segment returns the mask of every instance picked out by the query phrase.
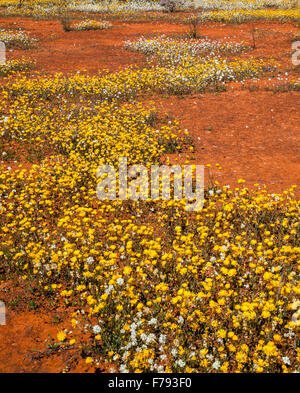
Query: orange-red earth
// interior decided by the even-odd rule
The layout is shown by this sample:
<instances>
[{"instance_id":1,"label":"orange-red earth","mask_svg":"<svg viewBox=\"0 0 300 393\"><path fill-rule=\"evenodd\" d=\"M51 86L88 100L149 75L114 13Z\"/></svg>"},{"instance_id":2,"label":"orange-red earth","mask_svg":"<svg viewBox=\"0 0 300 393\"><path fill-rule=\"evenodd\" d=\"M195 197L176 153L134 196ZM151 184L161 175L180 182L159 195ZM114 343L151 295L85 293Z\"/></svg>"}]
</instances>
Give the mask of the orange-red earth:
<instances>
[{"instance_id":1,"label":"orange-red earth","mask_svg":"<svg viewBox=\"0 0 300 393\"><path fill-rule=\"evenodd\" d=\"M250 188L256 183L265 184L270 192L281 192L293 184L299 185L300 175L300 100L298 92L284 92L276 93L264 90L264 86L274 82L266 79L256 82L250 82L244 87L239 83L228 84L226 92L183 96L151 97L160 113L165 113L178 120L182 129L188 128L195 144L195 152L181 155L170 155L171 162L184 162L188 156L196 164L211 164L216 179L222 184L236 185L236 180L243 177ZM28 18L0 18L0 28L20 28L39 40L37 48L29 50L13 50L8 52L8 57L17 58L26 57L36 61L38 71L48 73L73 73L80 70L86 70L93 75L104 68L112 72L132 64L143 65L145 60L143 55L124 50L123 41L132 40L142 35L185 33L187 26L162 22L131 23L113 20L113 29L98 31L64 32L59 21L39 21ZM63 328L70 327L69 312L62 307L53 307L41 301L37 310L31 310L30 301L35 298L26 296L21 283L17 286L10 282L0 282L0 297L7 305L7 326L0 326L0 372L60 372L65 369L75 372L95 371L96 367L86 365L82 351L76 346L54 351L46 345L50 338L55 338L58 331ZM250 54L255 57L268 58L272 57L279 61L283 77L286 71L290 77L299 77L299 69L291 64L291 43L297 29L294 23L255 22L256 47ZM244 41L248 44L252 45L251 24L229 25L218 23L208 23L200 28L201 35L214 39L226 38L237 42ZM107 371L108 365L99 365L98 371ZM214 167L217 162L224 168L220 171ZM241 55L249 58L249 52ZM141 98L146 103L150 98Z\"/></svg>"}]
</instances>

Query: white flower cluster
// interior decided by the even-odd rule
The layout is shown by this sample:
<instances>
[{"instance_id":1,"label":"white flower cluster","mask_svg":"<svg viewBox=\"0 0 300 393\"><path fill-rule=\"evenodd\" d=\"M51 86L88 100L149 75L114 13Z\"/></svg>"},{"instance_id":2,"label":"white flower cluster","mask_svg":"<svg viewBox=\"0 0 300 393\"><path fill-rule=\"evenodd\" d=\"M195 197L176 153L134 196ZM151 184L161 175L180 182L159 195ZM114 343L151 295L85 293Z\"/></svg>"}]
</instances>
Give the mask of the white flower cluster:
<instances>
[{"instance_id":1,"label":"white flower cluster","mask_svg":"<svg viewBox=\"0 0 300 393\"><path fill-rule=\"evenodd\" d=\"M95 12L93 13L102 12L115 13L119 12L142 11L162 11L164 8L157 2L146 0L133 0L129 2L122 2L115 0L108 1L104 0L96 4L92 1L83 1L79 2L77 1L69 4L68 9L73 11L88 12Z\"/></svg>"},{"instance_id":2,"label":"white flower cluster","mask_svg":"<svg viewBox=\"0 0 300 393\"><path fill-rule=\"evenodd\" d=\"M37 42L37 39L33 38L31 38L24 33L23 31L14 31L0 29L0 41L4 42L5 44L8 48L13 47L30 48L33 44Z\"/></svg>"},{"instance_id":3,"label":"white flower cluster","mask_svg":"<svg viewBox=\"0 0 300 393\"><path fill-rule=\"evenodd\" d=\"M184 63L187 59L200 58L200 55L207 54L213 55L217 53L238 53L245 49L246 47L244 43L236 43L222 40L221 41L206 39L175 39L169 38L164 35L157 38L149 39L142 36L138 40L134 41L127 40L124 44L125 48L129 50L141 52L147 55L155 55L155 56L161 64L168 65L178 65Z\"/></svg>"},{"instance_id":4,"label":"white flower cluster","mask_svg":"<svg viewBox=\"0 0 300 393\"><path fill-rule=\"evenodd\" d=\"M199 8L207 10L231 10L242 9L247 10L256 9L271 8L269 7L276 8L281 8L285 9L292 8L294 5L295 1L291 0L230 0L232 1L224 0L194 0L193 4L196 9Z\"/></svg>"}]
</instances>

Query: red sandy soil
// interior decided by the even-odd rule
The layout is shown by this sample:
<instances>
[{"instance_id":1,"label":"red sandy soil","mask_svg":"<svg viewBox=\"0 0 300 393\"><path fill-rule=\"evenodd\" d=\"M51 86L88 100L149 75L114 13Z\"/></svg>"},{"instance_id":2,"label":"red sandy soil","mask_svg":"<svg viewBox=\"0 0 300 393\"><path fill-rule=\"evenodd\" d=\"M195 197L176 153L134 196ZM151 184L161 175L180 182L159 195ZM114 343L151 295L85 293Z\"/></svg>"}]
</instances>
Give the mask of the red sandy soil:
<instances>
[{"instance_id":1,"label":"red sandy soil","mask_svg":"<svg viewBox=\"0 0 300 393\"><path fill-rule=\"evenodd\" d=\"M49 339L48 336L55 337L61 324L57 325L51 325L49 313L27 311L13 311L8 308L6 326L0 326L0 349L1 353L0 360L0 372L4 373L41 372L60 372L67 366L72 368L72 371L77 371L79 362L82 364L78 371L87 371L84 362L77 349L61 349L56 354L47 349L45 341Z\"/></svg>"},{"instance_id":2,"label":"red sandy soil","mask_svg":"<svg viewBox=\"0 0 300 393\"><path fill-rule=\"evenodd\" d=\"M166 99L161 99L156 104L157 108L180 120L181 128L190 130L190 135L195 142L196 152L187 156L193 159L192 163L203 164L212 164L214 176L221 184L228 184L235 185L234 181L240 178L246 179L246 186L252 186L257 183L267 185L267 189L271 192L281 192L293 184L300 185L300 162L299 127L300 123L299 92L281 93L276 94L259 91L251 94L245 89L217 94L205 94L200 96ZM217 162L224 169L217 171L215 166ZM171 162L175 162L179 158L175 156L171 158ZM184 157L179 157L180 162Z\"/></svg>"},{"instance_id":3,"label":"red sandy soil","mask_svg":"<svg viewBox=\"0 0 300 393\"><path fill-rule=\"evenodd\" d=\"M189 154L195 164L219 164L224 168L221 172L214 169L215 178L222 184L236 185L237 178L244 178L250 187L255 183L266 184L269 192L281 192L293 184L299 185L300 175L300 135L299 131L300 119L300 100L299 93L293 92L275 94L264 90L262 82L258 82L259 91L242 89L240 84L230 84L226 92L205 94L181 97L155 97L155 105L161 114L165 112L179 121L182 129L188 128L194 141L196 152ZM81 70L95 73L104 68L114 71L132 64L144 65L143 55L126 51L122 48L124 40L135 39L142 35L151 35L156 33L177 34L187 31L187 26L164 23L125 23L113 21L114 28L108 30L81 32L64 32L60 23L56 21L36 21L26 18L1 18L0 27L23 29L39 39L38 48L26 51L16 50L8 52L8 58L26 57L35 60L39 71L50 73L60 72L71 73ZM69 310L49 308L49 305L42 304L37 310L31 311L24 302L14 308L8 306L7 326L0 326L0 372L60 372L67 366L74 372L95 371L95 367L87 367L79 348L63 349L53 354L46 348L45 341L50 337L56 339L57 332L65 327L70 328ZM244 53L240 56L247 58L250 54L255 57L269 58L273 57L280 62L282 72L289 71L290 77L299 77L299 73L291 63L291 44L293 36L299 31L293 23L260 22L255 24L256 49ZM243 41L251 45L252 41L251 32L252 24L232 25L210 23L200 28L201 35L214 39L227 38L238 42ZM0 299L7 303L16 297L16 293L21 290L7 283L0 283ZM180 157L171 156L171 161L185 161L187 154ZM61 322L56 324L51 322L55 314L60 316ZM266 79L263 83L274 83ZM100 372L107 369L99 367Z\"/></svg>"},{"instance_id":4,"label":"red sandy soil","mask_svg":"<svg viewBox=\"0 0 300 393\"><path fill-rule=\"evenodd\" d=\"M144 55L123 50L123 42L127 40L133 40L143 35L164 34L168 35L185 33L189 30L188 26L158 22L133 23L112 21L113 28L104 30L64 32L61 23L55 20L47 21L36 21L25 18L0 18L0 27L8 29L21 29L25 31L31 36L40 39L37 48L32 50L13 50L7 55L14 58L23 57L29 57L37 62L37 66L39 70L53 73L58 72L70 73L85 69L91 73L97 73L99 69L107 69L111 71L133 64L143 63ZM275 22L256 22L255 27L256 50L245 52L242 57L248 58L249 56L267 58L273 57L285 65L289 69L293 68L291 61L291 40L299 31L293 23L282 24ZM252 45L252 24L247 23L239 25L228 25L220 23L209 23L203 26L199 26L198 31L200 35L212 39L227 39L238 42L244 41L248 45Z\"/></svg>"},{"instance_id":5,"label":"red sandy soil","mask_svg":"<svg viewBox=\"0 0 300 393\"><path fill-rule=\"evenodd\" d=\"M68 367L73 372L90 372L98 370L102 372L106 370L105 366L101 365L92 368L85 363L85 359L86 355L82 352L78 345L68 345L70 338L75 338L78 344L82 337L81 332L78 336L78 330L72 328L70 320L70 316L72 312L72 307L68 307L55 303L51 304L51 299L43 299L35 294L30 294L29 290L19 278L13 281L11 281L0 284L0 298L6 305L6 325L0 327L0 373L45 372L61 372ZM58 332L68 328L68 334L65 340L65 345L62 345L56 350L48 346L51 340L57 341L56 337ZM34 301L36 306L35 310L30 309L30 301ZM88 342L89 336L83 338ZM17 300L17 304L12 302Z\"/></svg>"}]
</instances>

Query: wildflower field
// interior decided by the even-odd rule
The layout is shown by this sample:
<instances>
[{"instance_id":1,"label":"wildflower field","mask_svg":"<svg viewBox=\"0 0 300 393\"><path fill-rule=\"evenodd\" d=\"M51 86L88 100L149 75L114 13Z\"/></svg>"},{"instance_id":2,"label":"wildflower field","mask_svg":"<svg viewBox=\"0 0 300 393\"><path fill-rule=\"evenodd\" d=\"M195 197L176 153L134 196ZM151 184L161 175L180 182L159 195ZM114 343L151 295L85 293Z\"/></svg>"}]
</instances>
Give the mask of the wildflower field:
<instances>
[{"instance_id":1,"label":"wildflower field","mask_svg":"<svg viewBox=\"0 0 300 393\"><path fill-rule=\"evenodd\" d=\"M203 373L300 373L300 203L299 199L300 163L300 3L290 0L219 0L171 1L132 0L126 1L0 0L0 40L6 47L6 59L0 63L0 306L5 312L5 323L0 324L0 372ZM110 165L118 171L121 157L126 157L128 166L204 165L204 198L202 210L190 211L188 199L142 197L134 199L99 200L97 190L99 165Z\"/></svg>"}]
</instances>

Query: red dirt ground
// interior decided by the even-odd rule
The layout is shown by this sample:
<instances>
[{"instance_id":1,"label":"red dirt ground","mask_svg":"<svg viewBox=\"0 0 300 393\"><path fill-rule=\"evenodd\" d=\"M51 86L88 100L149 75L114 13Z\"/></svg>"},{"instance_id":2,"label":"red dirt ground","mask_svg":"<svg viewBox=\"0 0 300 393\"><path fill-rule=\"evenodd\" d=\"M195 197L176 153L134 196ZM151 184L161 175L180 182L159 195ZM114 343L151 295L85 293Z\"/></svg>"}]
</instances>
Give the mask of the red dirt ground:
<instances>
[{"instance_id":1,"label":"red dirt ground","mask_svg":"<svg viewBox=\"0 0 300 393\"><path fill-rule=\"evenodd\" d=\"M250 93L246 90L213 94L206 94L194 97L188 96L184 98L161 99L156 104L157 108L180 120L181 127L189 130L196 146L196 152L188 156L194 158L193 162L199 164L212 164L215 179L221 183L234 185L234 181L240 178L246 179L246 186L252 186L257 183L267 185L269 192L281 192L293 184L300 185L300 161L299 128L300 122L299 99L299 93L295 92L275 94L261 91ZM221 172L216 170L216 162L223 168ZM178 158L173 156L171 161L175 162Z\"/></svg>"},{"instance_id":2,"label":"red dirt ground","mask_svg":"<svg viewBox=\"0 0 300 393\"><path fill-rule=\"evenodd\" d=\"M94 367L88 366L85 362L85 357L78 345L82 338L82 332L79 333L78 329L73 329L70 320L70 316L73 310L71 306L66 310L66 306L55 303L51 304L50 299L46 300L34 294L30 295L29 288L25 287L21 280L16 279L12 282L0 283L0 298L6 305L6 325L0 327L0 373L17 373L28 372L32 373L41 372L61 372L67 368L73 372L83 372L106 371L110 365L95 365ZM51 340L57 341L56 335L59 331L67 329L68 333L63 345L56 350L48 346ZM35 311L30 309L30 301L34 300L36 307ZM71 338L75 338L77 343L71 346L68 344ZM88 335L84 339L87 343L89 339ZM17 298L17 304L13 303Z\"/></svg>"},{"instance_id":3,"label":"red dirt ground","mask_svg":"<svg viewBox=\"0 0 300 393\"><path fill-rule=\"evenodd\" d=\"M275 93L264 91L263 84L258 82L259 91L242 90L240 83L228 85L228 91L217 94L211 93L182 97L155 97L155 104L160 112L166 112L178 120L181 127L189 130L195 144L195 152L189 155L195 164L219 163L223 168L222 172L214 170L215 177L223 184L235 185L238 178L244 178L251 187L254 183L266 184L270 192L280 192L294 184L300 185L300 135L299 131L300 119L300 102L299 93ZM11 28L21 28L27 31L30 35L39 39L38 48L27 51L15 50L8 52L8 58L26 57L36 60L38 71L52 73L59 72L70 73L85 69L92 74L103 68L114 71L132 64L143 64L145 59L142 55L126 51L122 47L125 40L156 33L175 34L187 31L187 26L164 23L125 23L113 21L113 29L100 31L78 32L64 32L59 21L35 21L25 18L1 18L0 27ZM61 309L52 310L43 305L35 311L29 311L27 305L23 303L13 308L8 306L7 326L0 326L0 372L60 372L67 366L74 372L95 371L95 367L87 366L78 348L66 349L53 354L48 351L44 341L50 337L55 338L58 331L64 328L70 328L69 313ZM256 30L256 49L241 55L268 58L273 57L280 61L282 72L289 71L289 76L300 77L291 63L291 41L298 29L292 23L260 22L255 24ZM251 24L231 25L210 23L201 27L200 34L215 39L226 38L251 44ZM0 283L0 299L6 302L15 298L16 294L20 289L13 288L9 283ZM51 322L54 314L59 314L62 321L56 324ZM171 156L171 160L185 161L186 155L178 157Z\"/></svg>"}]
</instances>

